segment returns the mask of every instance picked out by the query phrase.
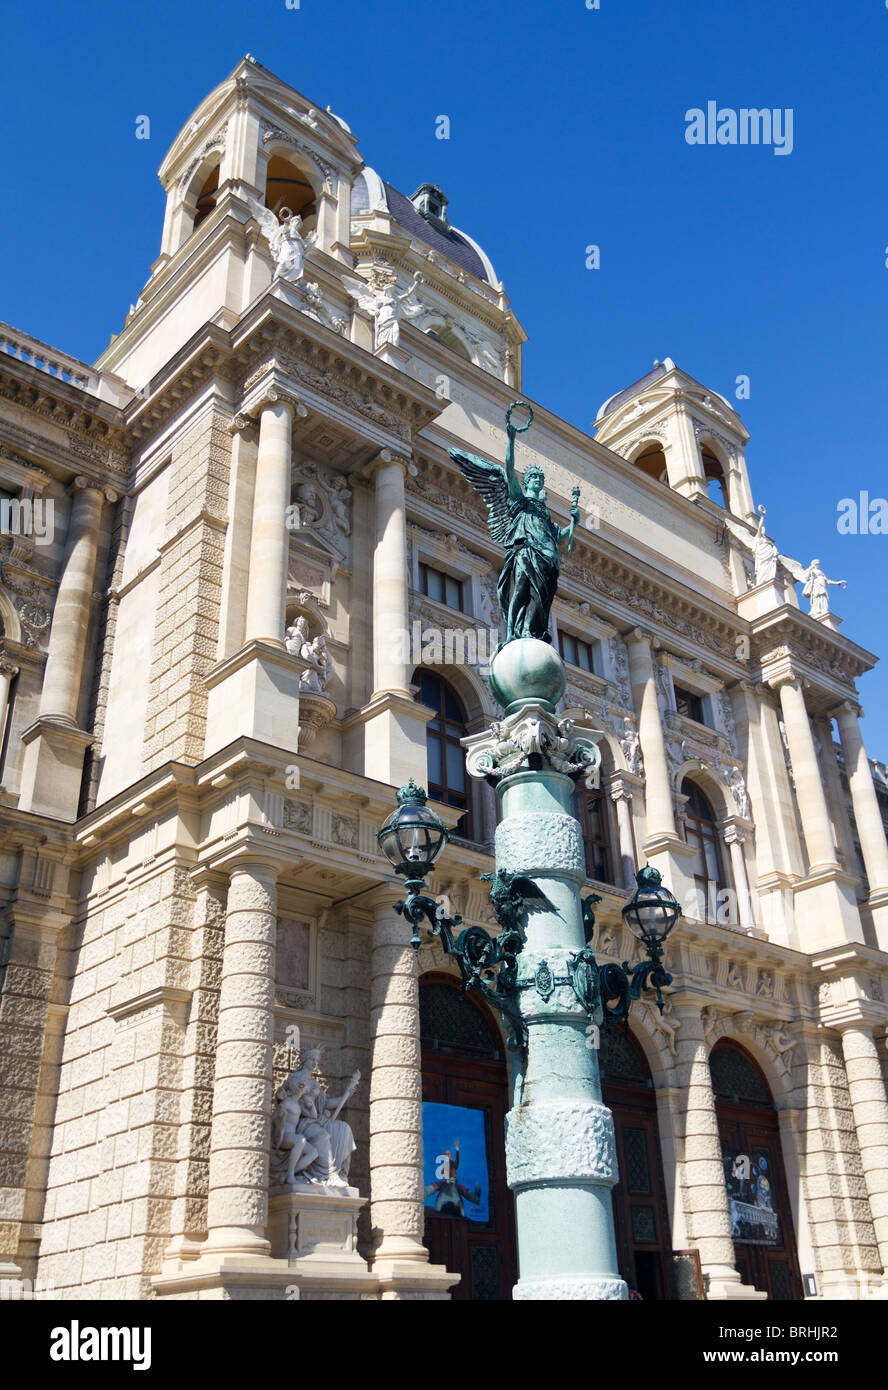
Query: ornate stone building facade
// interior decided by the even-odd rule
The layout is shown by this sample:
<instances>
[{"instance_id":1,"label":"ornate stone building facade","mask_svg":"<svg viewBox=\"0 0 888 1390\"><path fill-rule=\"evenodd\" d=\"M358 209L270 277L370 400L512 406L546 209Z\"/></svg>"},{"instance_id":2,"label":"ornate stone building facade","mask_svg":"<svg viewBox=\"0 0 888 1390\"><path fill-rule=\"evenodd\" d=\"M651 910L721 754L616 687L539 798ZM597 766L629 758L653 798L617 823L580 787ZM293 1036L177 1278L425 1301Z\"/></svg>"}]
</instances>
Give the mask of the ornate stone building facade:
<instances>
[{"instance_id":1,"label":"ornate stone building facade","mask_svg":"<svg viewBox=\"0 0 888 1390\"><path fill-rule=\"evenodd\" d=\"M492 1022L475 1071L467 1030L481 1015L445 1011L452 968L437 946L413 952L374 833L410 775L427 783L454 831L435 888L469 921L492 921L479 874L492 868L493 794L466 782L458 740L497 717L484 672L498 629L495 552L476 496L448 460L451 445L502 458L504 409L522 390L522 329L484 251L449 223L445 197L431 184L407 199L362 162L352 132L248 57L194 112L160 168L168 203L160 254L138 302L92 368L8 328L0 345L0 471L9 525L0 557L0 697L3 718L0 1003L0 1270L73 1297L449 1298L456 1271L473 1297L504 1296L490 1270L512 1236L501 1210L492 1257L438 1246L423 1205L422 1098L451 1075L494 1096L505 1047ZM888 1285L888 1102L885 1085L888 966L888 856L879 796L860 735L857 681L877 659L843 633L809 581L814 616L800 608L794 575L760 527L745 460L746 430L729 404L667 360L601 408L594 440L539 407L518 464L544 467L552 512L564 523L576 484L586 519L563 569L552 634L569 667L567 702L604 731L601 785L578 794L591 885L601 896L595 945L600 960L632 956L620 915L639 863L654 863L685 908L668 948L674 983L665 1013L641 1004L602 1060L621 1135L620 1251L627 1277L651 1297L667 1297L671 1252L696 1252L708 1297L886 1297ZM358 1068L364 1078L342 1111L357 1139L350 1180L371 1203L354 1232L315 1239L315 1258L289 1265L268 1191L273 1086L289 1070L295 1037L302 1048L322 1045L333 1090ZM46 545L27 523L52 508Z\"/></svg>"}]
</instances>

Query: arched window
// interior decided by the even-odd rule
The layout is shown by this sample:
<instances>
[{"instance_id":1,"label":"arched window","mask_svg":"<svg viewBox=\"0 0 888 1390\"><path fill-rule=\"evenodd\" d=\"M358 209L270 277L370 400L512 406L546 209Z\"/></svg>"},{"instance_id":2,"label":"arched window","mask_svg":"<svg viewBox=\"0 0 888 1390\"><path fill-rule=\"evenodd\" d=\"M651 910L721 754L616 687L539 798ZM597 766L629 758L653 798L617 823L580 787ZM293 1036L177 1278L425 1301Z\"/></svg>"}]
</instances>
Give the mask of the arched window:
<instances>
[{"instance_id":1,"label":"arched window","mask_svg":"<svg viewBox=\"0 0 888 1390\"><path fill-rule=\"evenodd\" d=\"M680 791L688 798L685 809L685 840L696 851L690 865L698 890L698 914L701 921L713 922L717 920L717 898L727 885L724 871L719 834L714 811L703 791L695 782L685 778Z\"/></svg>"},{"instance_id":2,"label":"arched window","mask_svg":"<svg viewBox=\"0 0 888 1390\"><path fill-rule=\"evenodd\" d=\"M206 179L197 198L194 222L194 230L196 230L215 208L219 184L220 164L216 163Z\"/></svg>"},{"instance_id":3,"label":"arched window","mask_svg":"<svg viewBox=\"0 0 888 1390\"><path fill-rule=\"evenodd\" d=\"M470 352L459 336L444 326L426 330L426 335L466 360L472 361Z\"/></svg>"},{"instance_id":4,"label":"arched window","mask_svg":"<svg viewBox=\"0 0 888 1390\"><path fill-rule=\"evenodd\" d=\"M588 877L606 884L615 884L615 858L612 849L608 799L601 788L587 788L581 784L574 795L574 814L581 827L585 852L586 872Z\"/></svg>"},{"instance_id":5,"label":"arched window","mask_svg":"<svg viewBox=\"0 0 888 1390\"><path fill-rule=\"evenodd\" d=\"M668 485L668 476L666 460L662 446L658 444L653 444L646 447L643 451L633 462L636 467L655 480Z\"/></svg>"},{"instance_id":6,"label":"arched window","mask_svg":"<svg viewBox=\"0 0 888 1390\"><path fill-rule=\"evenodd\" d=\"M728 506L727 484L724 469L721 463L710 450L704 446L701 450L701 454L707 485L708 494L711 500L727 510Z\"/></svg>"},{"instance_id":7,"label":"arched window","mask_svg":"<svg viewBox=\"0 0 888 1390\"><path fill-rule=\"evenodd\" d=\"M433 711L433 719L426 725L428 793L433 798L466 812L452 832L466 839L473 839L471 799L465 764L465 752L459 741L468 734L464 709L457 695L444 679L427 668L418 668L413 674L413 684L420 686L416 699Z\"/></svg>"},{"instance_id":8,"label":"arched window","mask_svg":"<svg viewBox=\"0 0 888 1390\"><path fill-rule=\"evenodd\" d=\"M265 205L280 217L281 210L286 207L295 215L300 215L306 224L315 217L317 210L315 191L306 173L281 155L273 155L267 164Z\"/></svg>"}]
</instances>

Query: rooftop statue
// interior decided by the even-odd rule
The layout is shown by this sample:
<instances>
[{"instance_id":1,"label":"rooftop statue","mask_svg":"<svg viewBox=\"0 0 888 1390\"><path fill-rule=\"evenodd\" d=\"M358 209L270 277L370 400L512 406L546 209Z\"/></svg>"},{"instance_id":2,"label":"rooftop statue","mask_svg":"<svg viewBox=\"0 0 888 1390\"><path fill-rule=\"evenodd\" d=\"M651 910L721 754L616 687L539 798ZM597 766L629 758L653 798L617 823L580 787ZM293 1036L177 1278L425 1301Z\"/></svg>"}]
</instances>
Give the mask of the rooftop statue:
<instances>
[{"instance_id":1,"label":"rooftop statue","mask_svg":"<svg viewBox=\"0 0 888 1390\"><path fill-rule=\"evenodd\" d=\"M399 292L392 273L376 268L372 273L371 283L351 277L343 277L343 284L351 298L374 319L374 351L386 345L398 347L400 342L400 317L413 318L425 311L425 305L413 300L418 285L425 282L420 272L415 272L412 283L405 292Z\"/></svg>"},{"instance_id":2,"label":"rooftop statue","mask_svg":"<svg viewBox=\"0 0 888 1390\"><path fill-rule=\"evenodd\" d=\"M525 402L513 402L506 412L507 445L505 467L461 450L451 448L450 455L487 504L489 532L493 540L505 547L506 557L497 585L499 606L507 626L506 642L527 637L550 641L549 617L560 574L560 550L565 541L569 552L579 517L579 488L574 488L569 525L561 528L553 522L547 506L543 471L532 464L519 481L514 461L516 435L529 429L534 419L531 407ZM512 412L520 406L528 412L527 423L518 427L511 423Z\"/></svg>"}]
</instances>

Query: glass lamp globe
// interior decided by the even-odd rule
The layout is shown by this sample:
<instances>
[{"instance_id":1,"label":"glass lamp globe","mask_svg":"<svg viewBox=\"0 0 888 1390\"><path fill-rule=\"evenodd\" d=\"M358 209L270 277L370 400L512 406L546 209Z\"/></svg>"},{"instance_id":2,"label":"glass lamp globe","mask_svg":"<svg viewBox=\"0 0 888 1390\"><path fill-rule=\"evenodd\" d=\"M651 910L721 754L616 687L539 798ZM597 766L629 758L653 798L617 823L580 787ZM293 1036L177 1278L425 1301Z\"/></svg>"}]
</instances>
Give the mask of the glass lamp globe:
<instances>
[{"instance_id":1,"label":"glass lamp globe","mask_svg":"<svg viewBox=\"0 0 888 1390\"><path fill-rule=\"evenodd\" d=\"M636 874L637 887L631 899L622 910L623 919L636 938L644 942L661 943L673 928L681 914L679 903L670 891L662 885L660 872L648 864Z\"/></svg>"},{"instance_id":2,"label":"glass lamp globe","mask_svg":"<svg viewBox=\"0 0 888 1390\"><path fill-rule=\"evenodd\" d=\"M378 844L397 872L408 878L422 879L430 872L441 849L448 838L446 827L434 810L426 805L427 792L412 779L397 792L398 808L386 820L377 834Z\"/></svg>"}]
</instances>

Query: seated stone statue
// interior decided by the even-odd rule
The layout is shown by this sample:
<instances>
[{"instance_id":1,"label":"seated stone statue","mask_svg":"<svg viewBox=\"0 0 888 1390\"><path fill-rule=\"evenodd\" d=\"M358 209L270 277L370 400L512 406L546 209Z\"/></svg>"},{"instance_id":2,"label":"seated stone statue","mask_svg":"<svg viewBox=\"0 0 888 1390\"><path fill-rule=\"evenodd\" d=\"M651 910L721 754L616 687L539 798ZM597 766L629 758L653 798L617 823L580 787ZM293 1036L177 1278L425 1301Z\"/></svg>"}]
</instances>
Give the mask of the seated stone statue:
<instances>
[{"instance_id":1,"label":"seated stone statue","mask_svg":"<svg viewBox=\"0 0 888 1390\"><path fill-rule=\"evenodd\" d=\"M338 1118L339 1112L355 1090L360 1080L360 1072L355 1070L343 1095L338 1098L329 1097L319 1074L321 1048L310 1050L276 1093L277 1106L272 1123L273 1165L285 1186L310 1188L315 1186L327 1191L349 1193L348 1171L352 1154L356 1146L350 1126Z\"/></svg>"}]
</instances>

